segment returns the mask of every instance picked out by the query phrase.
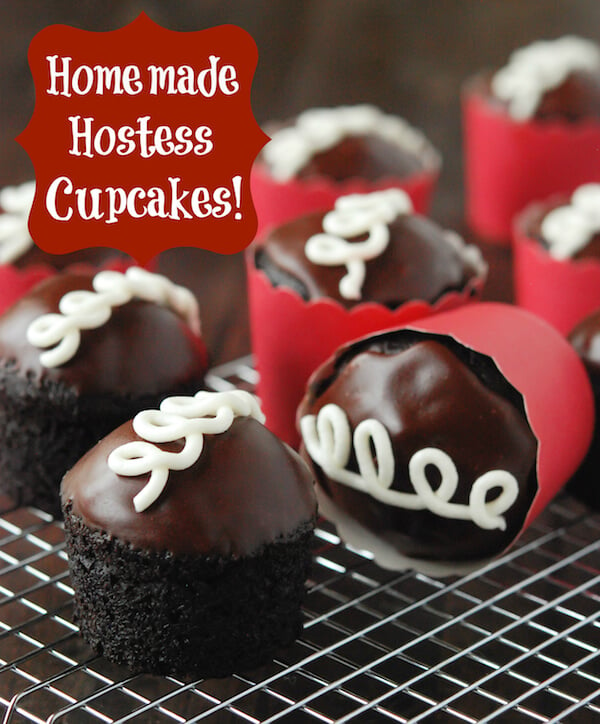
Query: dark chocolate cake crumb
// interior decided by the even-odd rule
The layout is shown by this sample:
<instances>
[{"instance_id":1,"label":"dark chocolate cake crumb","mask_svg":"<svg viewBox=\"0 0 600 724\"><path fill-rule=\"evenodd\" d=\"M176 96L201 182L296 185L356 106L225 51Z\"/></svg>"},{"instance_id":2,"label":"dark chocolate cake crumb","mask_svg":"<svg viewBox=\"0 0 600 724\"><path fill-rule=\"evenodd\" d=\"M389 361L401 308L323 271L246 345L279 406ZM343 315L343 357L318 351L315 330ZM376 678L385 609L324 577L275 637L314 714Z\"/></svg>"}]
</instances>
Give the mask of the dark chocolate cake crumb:
<instances>
[{"instance_id":1,"label":"dark chocolate cake crumb","mask_svg":"<svg viewBox=\"0 0 600 724\"><path fill-rule=\"evenodd\" d=\"M188 677L221 677L251 669L266 662L281 648L291 644L302 628L302 614L299 605L305 594L305 581L309 573L311 559L310 550L313 522L307 521L290 534L264 546L251 557L174 555L168 552L139 550L102 531L93 530L71 512L71 504L66 504L64 512L68 556L76 603L76 618L83 636L95 651L135 672Z\"/></svg>"}]
</instances>

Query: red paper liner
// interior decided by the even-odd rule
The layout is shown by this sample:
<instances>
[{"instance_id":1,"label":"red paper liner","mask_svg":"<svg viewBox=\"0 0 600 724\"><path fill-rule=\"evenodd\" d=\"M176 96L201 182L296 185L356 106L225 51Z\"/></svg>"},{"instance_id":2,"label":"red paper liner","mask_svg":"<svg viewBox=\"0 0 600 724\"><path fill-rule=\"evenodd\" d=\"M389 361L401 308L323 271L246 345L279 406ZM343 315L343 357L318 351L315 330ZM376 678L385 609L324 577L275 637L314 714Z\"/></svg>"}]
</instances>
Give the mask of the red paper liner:
<instances>
[{"instance_id":1,"label":"red paper liner","mask_svg":"<svg viewBox=\"0 0 600 724\"><path fill-rule=\"evenodd\" d=\"M568 334L578 322L600 307L600 259L583 259L557 260L536 240L528 237L529 219L533 216L539 216L541 206L552 206L547 204L536 204L528 207L517 217L514 227L514 275L515 297L518 305L538 315L550 323L563 334Z\"/></svg>"},{"instance_id":2,"label":"red paper liner","mask_svg":"<svg viewBox=\"0 0 600 724\"><path fill-rule=\"evenodd\" d=\"M387 177L375 182L370 182L356 177L342 182L337 182L321 177L306 179L295 179L285 182L275 181L264 164L257 160L253 167L251 177L251 191L258 218L257 238L261 237L267 229L311 212L324 210L333 208L335 200L340 196L356 193L363 194L389 188L400 188L408 194L417 213L425 214L429 207L431 196L439 175L439 165L412 175L403 179Z\"/></svg>"},{"instance_id":3,"label":"red paper liner","mask_svg":"<svg viewBox=\"0 0 600 724\"><path fill-rule=\"evenodd\" d=\"M0 314L41 281L58 273L57 270L45 264L36 264L23 269L18 268L9 264L0 264ZM63 271L81 272L85 273L107 269L123 271L136 263L131 259L118 256L97 267L85 262L78 262L68 266ZM153 268L155 262L151 262L146 268Z\"/></svg>"},{"instance_id":4,"label":"red paper liner","mask_svg":"<svg viewBox=\"0 0 600 724\"><path fill-rule=\"evenodd\" d=\"M56 273L52 268L43 266L35 266L24 270L20 270L10 265L0 265L0 314L25 294L34 286L41 281Z\"/></svg>"},{"instance_id":5,"label":"red paper liner","mask_svg":"<svg viewBox=\"0 0 600 724\"><path fill-rule=\"evenodd\" d=\"M464 162L466 190L466 215L469 226L488 241L510 244L512 222L516 214L531 202L558 193L569 194L582 184L600 180L600 122L592 120L575 124L556 122L516 122L499 106L493 104L477 86L477 78L468 84L463 93Z\"/></svg>"},{"instance_id":6,"label":"red paper liner","mask_svg":"<svg viewBox=\"0 0 600 724\"><path fill-rule=\"evenodd\" d=\"M274 287L264 272L257 270L254 261L255 249L250 249L247 255L248 283L252 348L259 375L258 392L268 427L283 440L294 447L298 447L299 437L295 425L296 409L302 398L308 379L314 370L343 343L378 330L404 325L414 320L464 305L478 298L481 294L484 282L483 277L471 280L462 292L449 292L433 304L422 301L409 301L395 310L373 303L362 303L349 310L332 299L320 299L306 302L294 291L284 287Z\"/></svg>"},{"instance_id":7,"label":"red paper liner","mask_svg":"<svg viewBox=\"0 0 600 724\"><path fill-rule=\"evenodd\" d=\"M449 335L462 344L492 358L504 376L523 396L527 418L538 443L537 464L538 490L525 521L523 531L566 483L578 467L589 447L594 426L594 404L591 386L584 366L572 347L553 327L535 315L516 307L497 303L482 303L448 313L435 316L410 325L412 329Z\"/></svg>"}]
</instances>

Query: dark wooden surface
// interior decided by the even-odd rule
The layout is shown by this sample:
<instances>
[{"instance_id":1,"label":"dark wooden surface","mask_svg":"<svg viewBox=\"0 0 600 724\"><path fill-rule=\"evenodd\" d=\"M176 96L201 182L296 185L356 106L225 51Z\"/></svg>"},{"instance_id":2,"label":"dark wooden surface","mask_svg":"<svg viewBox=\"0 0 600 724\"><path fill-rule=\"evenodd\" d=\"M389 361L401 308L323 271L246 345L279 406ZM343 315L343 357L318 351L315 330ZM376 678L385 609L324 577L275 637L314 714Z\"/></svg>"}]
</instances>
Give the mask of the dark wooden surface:
<instances>
[{"instance_id":1,"label":"dark wooden surface","mask_svg":"<svg viewBox=\"0 0 600 724\"><path fill-rule=\"evenodd\" d=\"M0 187L33 177L31 162L14 139L26 125L34 105L33 85L27 63L27 46L36 32L49 24L62 23L90 30L107 31L129 23L142 9L163 26L177 31L196 30L224 23L238 24L252 34L259 49L259 61L252 92L254 113L259 122L286 117L310 106L370 102L403 116L424 130L444 155L444 168L431 213L434 218L477 242L462 225L463 202L459 94L462 81L474 70L503 63L512 49L537 39L575 33L600 41L600 2L596 0L311 0L176 0L170 3L163 0L0 0ZM223 256L194 249L177 249L164 254L160 268L196 291L200 299L207 342L215 364L236 357L249 351L243 256ZM492 269L486 295L487 299L511 300L510 255L506 249L482 245Z\"/></svg>"}]
</instances>

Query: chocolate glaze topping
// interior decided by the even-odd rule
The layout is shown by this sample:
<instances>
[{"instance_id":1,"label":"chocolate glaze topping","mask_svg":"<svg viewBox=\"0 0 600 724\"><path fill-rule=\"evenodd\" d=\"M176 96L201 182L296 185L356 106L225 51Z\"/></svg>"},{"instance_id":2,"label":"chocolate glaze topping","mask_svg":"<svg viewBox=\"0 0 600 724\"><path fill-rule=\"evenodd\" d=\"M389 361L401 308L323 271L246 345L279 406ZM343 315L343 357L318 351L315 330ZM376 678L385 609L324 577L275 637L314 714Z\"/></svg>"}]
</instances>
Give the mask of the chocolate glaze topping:
<instances>
[{"instance_id":1,"label":"chocolate glaze topping","mask_svg":"<svg viewBox=\"0 0 600 724\"><path fill-rule=\"evenodd\" d=\"M542 234L541 227L543 221L547 214L554 209L562 206L569 205L570 201L568 197L555 197L553 200L532 205L529 210L523 218L523 225L528 237L537 241L545 248L549 250L549 244ZM600 233L596 233L588 243L571 257L573 259L600 259Z\"/></svg>"},{"instance_id":2,"label":"chocolate glaze topping","mask_svg":"<svg viewBox=\"0 0 600 724\"><path fill-rule=\"evenodd\" d=\"M443 230L433 222L422 216L413 214L401 216L389 225L390 242L386 250L379 256L366 262L366 273L361 300L349 300L340 296L339 283L347 271L345 266L328 266L315 264L307 258L304 251L306 242L312 235L323 232L322 223L326 212L318 212L287 223L272 231L259 248L256 258L257 266L264 270L274 284L283 284L296 289L305 300L327 297L335 300L347 308L366 301L375 302L394 308L409 300L415 299L433 302L450 290L462 290L468 281L479 274L470 261L462 256L448 241ZM367 237L362 235L355 240L361 241Z\"/></svg>"},{"instance_id":3,"label":"chocolate glaze topping","mask_svg":"<svg viewBox=\"0 0 600 724\"><path fill-rule=\"evenodd\" d=\"M95 247L76 251L64 254L49 254L34 245L20 257L13 262L14 266L20 269L24 269L30 266L35 266L39 265L48 266L54 269L62 270L72 265L89 265L96 266L101 265L110 260L125 258L125 255L109 248Z\"/></svg>"},{"instance_id":4,"label":"chocolate glaze topping","mask_svg":"<svg viewBox=\"0 0 600 724\"><path fill-rule=\"evenodd\" d=\"M172 391L187 386L195 380L200 387L207 366L206 351L202 341L173 310L153 303L136 300L114 309L107 323L95 329L82 331L80 348L72 359L59 367L47 368L40 364L41 350L28 342L26 335L29 324L43 314L58 312L59 301L67 292L75 290L92 290L93 274L63 273L43 281L6 311L0 318L0 364L15 364L19 374L40 379L44 378L61 382L81 393L93 395L110 394L134 398Z\"/></svg>"},{"instance_id":5,"label":"chocolate glaze topping","mask_svg":"<svg viewBox=\"0 0 600 724\"><path fill-rule=\"evenodd\" d=\"M320 177L337 182L342 182L355 178L359 178L371 182L381 181L387 178L403 179L428 169L431 165L431 161L414 150L388 140L376 134L347 135L333 146L312 155L310 159L296 174L296 178L309 179ZM279 130L293 126L297 119L291 119L284 122L267 124L265 131L269 136L273 136Z\"/></svg>"},{"instance_id":6,"label":"chocolate glaze topping","mask_svg":"<svg viewBox=\"0 0 600 724\"><path fill-rule=\"evenodd\" d=\"M588 119L600 119L600 76L588 72L578 71L570 74L561 85L547 91L543 96L534 115L532 120L543 121L564 121L570 123L582 122ZM508 104L495 96L491 89L491 82L492 74L490 73L476 81L476 87L489 98L490 102L499 107L506 109Z\"/></svg>"},{"instance_id":7,"label":"chocolate glaze topping","mask_svg":"<svg viewBox=\"0 0 600 724\"><path fill-rule=\"evenodd\" d=\"M569 122L577 122L589 118L600 119L600 76L587 72L578 72L570 74L563 83L558 87L549 91L544 95L535 115L536 119L541 120L563 119Z\"/></svg>"},{"instance_id":8,"label":"chocolate glaze topping","mask_svg":"<svg viewBox=\"0 0 600 724\"><path fill-rule=\"evenodd\" d=\"M596 387L596 394L600 403L600 308L597 311L588 316L578 324L569 336L569 340L586 367Z\"/></svg>"},{"instance_id":9,"label":"chocolate glaze topping","mask_svg":"<svg viewBox=\"0 0 600 724\"><path fill-rule=\"evenodd\" d=\"M318 176L324 176L339 182L355 177L374 182L388 177L403 178L424 170L424 163L415 153L374 135L346 137L333 147L314 155L310 160L296 175L300 178L308 178Z\"/></svg>"},{"instance_id":10,"label":"chocolate glaze topping","mask_svg":"<svg viewBox=\"0 0 600 724\"><path fill-rule=\"evenodd\" d=\"M416 451L429 447L439 448L451 457L458 471L459 483L451 502L467 504L474 481L486 472L496 469L506 470L517 478L520 490L517 500L505 513L507 529L485 530L469 520L458 520L434 514L428 510L409 510L385 504L365 493L330 479L311 460L304 449L302 454L314 468L318 483L338 507L405 555L413 558L443 561L476 561L499 553L517 536L537 489L535 467L537 443L525 417L521 395L501 376L493 361L445 337L400 330L373 336L344 348L312 378L310 387L298 411L298 420L306 414L315 414L328 403L334 403L345 411L353 431L362 420L375 418L385 426L390 436L395 462L394 490L415 493L408 476L408 462ZM427 475L434 490L439 484L439 472L433 468ZM352 455L348 468L357 472L356 460Z\"/></svg>"},{"instance_id":11,"label":"chocolate glaze topping","mask_svg":"<svg viewBox=\"0 0 600 724\"><path fill-rule=\"evenodd\" d=\"M156 502L145 511L136 513L132 499L146 484L149 476L125 477L112 472L107 463L108 456L118 446L139 439L129 421L102 440L79 461L63 479L62 488L63 506L72 501L72 512L92 528L107 532L142 549L165 550L178 554L217 554L225 556L245 556L253 554L263 545L295 531L301 524L310 522L317 513L311 474L300 458L261 424L252 418L241 417L235 419L227 432L204 436L204 447L198 461L187 470L170 472L165 489ZM178 447L162 445L168 451Z\"/></svg>"}]
</instances>

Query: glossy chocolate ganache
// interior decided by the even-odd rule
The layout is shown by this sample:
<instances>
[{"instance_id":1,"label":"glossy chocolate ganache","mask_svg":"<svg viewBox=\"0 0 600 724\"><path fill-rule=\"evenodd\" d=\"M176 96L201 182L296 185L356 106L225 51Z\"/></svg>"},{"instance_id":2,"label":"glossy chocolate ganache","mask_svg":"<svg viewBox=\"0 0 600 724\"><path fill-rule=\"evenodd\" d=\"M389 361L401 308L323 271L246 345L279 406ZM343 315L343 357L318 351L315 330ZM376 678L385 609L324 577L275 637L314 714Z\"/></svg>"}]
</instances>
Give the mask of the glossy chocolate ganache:
<instances>
[{"instance_id":1,"label":"glossy chocolate ganache","mask_svg":"<svg viewBox=\"0 0 600 724\"><path fill-rule=\"evenodd\" d=\"M182 389L193 383L201 386L207 365L206 350L198 329L169 305L136 298L124 304L112 307L105 321L94 328L81 328L79 342L70 358L59 364L49 366L44 363L46 349L31 342L28 332L31 325L46 315L57 315L62 298L70 292L89 292L93 291L94 275L64 272L43 281L0 316L0 364L13 370L14 374L33 380L49 380L59 382L81 394L92 395L117 395L127 398L137 398ZM167 282L164 278L139 270L150 287ZM116 272L101 272L119 280L127 276ZM83 312L84 326L90 317Z\"/></svg>"},{"instance_id":2,"label":"glossy chocolate ganache","mask_svg":"<svg viewBox=\"0 0 600 724\"><path fill-rule=\"evenodd\" d=\"M589 315L576 326L569 336L569 340L582 360L596 388L595 392L600 401L600 308L593 313Z\"/></svg>"},{"instance_id":3,"label":"glossy chocolate ganache","mask_svg":"<svg viewBox=\"0 0 600 724\"><path fill-rule=\"evenodd\" d=\"M297 414L303 441L302 453L314 470L319 488L338 510L404 557L419 560L459 562L478 561L500 553L519 534L537 489L536 468L537 443L526 419L521 395L504 379L491 359L462 346L449 337L401 330L371 336L344 348L315 374Z\"/></svg>"},{"instance_id":4,"label":"glossy chocolate ganache","mask_svg":"<svg viewBox=\"0 0 600 724\"><path fill-rule=\"evenodd\" d=\"M600 260L600 184L590 183L578 187L570 197L563 196L554 198L548 201L533 205L525 212L522 221L523 229L529 238L536 240L547 250L550 255L559 260L572 259L576 260L593 259Z\"/></svg>"},{"instance_id":5,"label":"glossy chocolate ganache","mask_svg":"<svg viewBox=\"0 0 600 724\"><path fill-rule=\"evenodd\" d=\"M403 178L422 171L424 167L422 159L415 153L373 134L344 137L332 148L315 153L297 173L297 178L307 178L323 176L338 182L354 177L376 182L384 178Z\"/></svg>"},{"instance_id":6,"label":"glossy chocolate ganache","mask_svg":"<svg viewBox=\"0 0 600 724\"><path fill-rule=\"evenodd\" d=\"M598 483L598 477L600 473L600 308L578 323L569 336L569 340L584 365L589 376L593 391L596 419L592 441L586 456L576 473L568 484L568 490L574 495L581 499L596 510L600 510L600 487Z\"/></svg>"},{"instance_id":7,"label":"glossy chocolate ganache","mask_svg":"<svg viewBox=\"0 0 600 724\"><path fill-rule=\"evenodd\" d=\"M348 309L362 302L375 302L393 309L410 300L421 300L432 303L448 292L464 290L466 286L485 276L486 267L477 249L467 245L453 232L445 230L427 218L413 213L409 198L401 191L397 189L367 194L341 197L332 211L314 213L289 222L271 231L257 248L255 254L256 266L264 271L274 285L291 287L306 301L322 298L333 299ZM343 289L353 265L362 265L358 283L348 292ZM387 242L371 253L366 246L377 244L380 232L385 234ZM310 254L316 241L317 253Z\"/></svg>"},{"instance_id":8,"label":"glossy chocolate ganache","mask_svg":"<svg viewBox=\"0 0 600 724\"><path fill-rule=\"evenodd\" d=\"M426 171L437 170L441 163L439 154L421 132L411 126L402 118L388 114L371 105L361 105L308 109L294 118L282 123L272 123L265 128L271 139L259 156L260 162L266 165L275 179L284 183L292 178L307 179L319 178L338 183L355 178L374 183L386 179L403 179Z\"/></svg>"},{"instance_id":9,"label":"glossy chocolate ganache","mask_svg":"<svg viewBox=\"0 0 600 724\"><path fill-rule=\"evenodd\" d=\"M512 53L507 64L496 72L479 81L492 102L503 108L517 121L534 120L540 122L557 121L571 123L578 123L591 119L597 122L600 118L600 47L589 40L575 36L565 36L552 40L535 42Z\"/></svg>"},{"instance_id":10,"label":"glossy chocolate ganache","mask_svg":"<svg viewBox=\"0 0 600 724\"><path fill-rule=\"evenodd\" d=\"M183 447L195 445L192 437L198 433L192 427L190 435L170 442L155 444L150 453L147 438L135 432L132 422L125 423L90 450L65 477L62 484L62 505L91 528L103 531L138 548L175 553L242 557L255 554L264 546L294 533L300 526L311 524L317 512L312 477L307 467L297 454L281 442L251 414L240 415L236 413L228 428L218 434L203 434L199 454L190 458L191 464L168 461L165 465L184 469L169 469L163 481L165 487L148 495L153 460L161 464L160 452L181 453ZM118 474L114 469L127 470L128 449L123 446L141 443L140 455L149 455L148 473L134 475ZM219 396L216 407L210 411L208 426L212 426L215 418L226 403L219 401L226 393L198 393L200 407Z\"/></svg>"}]
</instances>

